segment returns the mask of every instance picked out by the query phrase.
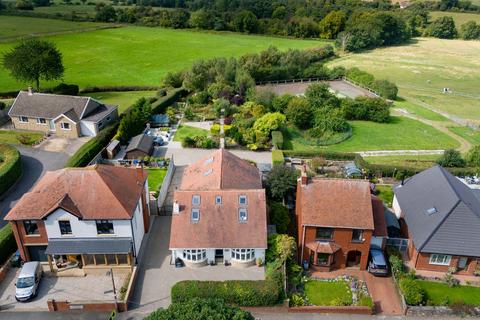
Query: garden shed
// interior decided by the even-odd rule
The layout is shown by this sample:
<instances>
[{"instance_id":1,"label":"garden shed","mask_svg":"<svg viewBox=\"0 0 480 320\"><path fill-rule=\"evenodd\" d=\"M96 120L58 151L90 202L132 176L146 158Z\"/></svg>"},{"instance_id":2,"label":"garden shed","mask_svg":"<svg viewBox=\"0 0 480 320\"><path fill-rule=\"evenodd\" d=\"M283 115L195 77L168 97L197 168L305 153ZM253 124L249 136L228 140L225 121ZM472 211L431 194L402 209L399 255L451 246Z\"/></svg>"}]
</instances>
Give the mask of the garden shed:
<instances>
[{"instance_id":1,"label":"garden shed","mask_svg":"<svg viewBox=\"0 0 480 320\"><path fill-rule=\"evenodd\" d=\"M125 159L137 159L142 158L146 156L150 156L152 154L154 146L154 137L144 134L140 134L132 138L130 142L127 147L126 152Z\"/></svg>"}]
</instances>

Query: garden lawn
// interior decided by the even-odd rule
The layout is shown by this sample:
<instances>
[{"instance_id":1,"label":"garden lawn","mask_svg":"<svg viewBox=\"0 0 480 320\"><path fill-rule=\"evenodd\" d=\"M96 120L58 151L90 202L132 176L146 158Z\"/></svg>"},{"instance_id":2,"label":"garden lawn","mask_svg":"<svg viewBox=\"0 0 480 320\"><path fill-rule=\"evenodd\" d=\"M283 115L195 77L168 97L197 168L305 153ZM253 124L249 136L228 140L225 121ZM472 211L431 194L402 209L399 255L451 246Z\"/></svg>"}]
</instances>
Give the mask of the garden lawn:
<instances>
[{"instance_id":1,"label":"garden lawn","mask_svg":"<svg viewBox=\"0 0 480 320\"><path fill-rule=\"evenodd\" d=\"M394 103L394 108L398 108L403 109L407 111L411 114L428 120L437 121L447 121L449 120L439 113L430 110L424 107L423 107L401 98L398 98Z\"/></svg>"},{"instance_id":2,"label":"garden lawn","mask_svg":"<svg viewBox=\"0 0 480 320\"><path fill-rule=\"evenodd\" d=\"M344 281L337 281L331 282L310 280L305 285L305 294L311 304L318 306L328 306L335 305L335 301L349 301L352 305L352 294L349 288L347 283Z\"/></svg>"},{"instance_id":3,"label":"garden lawn","mask_svg":"<svg viewBox=\"0 0 480 320\"><path fill-rule=\"evenodd\" d=\"M98 100L105 104L118 105L118 110L119 114L123 113L126 109L132 105L139 99L143 97L148 98L156 96L156 91L127 91L125 92L106 92L86 93L83 95L89 96Z\"/></svg>"},{"instance_id":4,"label":"garden lawn","mask_svg":"<svg viewBox=\"0 0 480 320\"><path fill-rule=\"evenodd\" d=\"M472 128L465 126L457 126L453 127L448 127L449 130L458 135L462 137L466 140L475 145L480 144L480 131L472 129Z\"/></svg>"},{"instance_id":5,"label":"garden lawn","mask_svg":"<svg viewBox=\"0 0 480 320\"><path fill-rule=\"evenodd\" d=\"M13 145L19 144L32 145L37 142L38 142L43 138L44 134L39 132L16 131L10 130L0 130L0 144L4 143L7 144L15 144ZM23 141L21 140L26 139Z\"/></svg>"},{"instance_id":6,"label":"garden lawn","mask_svg":"<svg viewBox=\"0 0 480 320\"><path fill-rule=\"evenodd\" d=\"M148 174L148 181L149 191L152 192L158 192L167 172L167 170L163 168L149 168L148 170L147 168Z\"/></svg>"},{"instance_id":7,"label":"garden lawn","mask_svg":"<svg viewBox=\"0 0 480 320\"><path fill-rule=\"evenodd\" d=\"M356 67L369 72L379 79L386 79L396 83L399 88L399 95L408 101L421 106L427 106L431 109L445 112L465 119L469 119L480 123L480 95L478 89L480 85L480 41L447 40L432 38L414 38L411 44L374 49L358 54L350 54L330 62L328 66L339 65L347 67ZM446 94L442 93L443 88L449 88L453 93Z\"/></svg>"},{"instance_id":8,"label":"garden lawn","mask_svg":"<svg viewBox=\"0 0 480 320\"><path fill-rule=\"evenodd\" d=\"M393 199L393 190L391 185L376 185L376 189L378 193L376 194L388 207L392 207Z\"/></svg>"},{"instance_id":9,"label":"garden lawn","mask_svg":"<svg viewBox=\"0 0 480 320\"><path fill-rule=\"evenodd\" d=\"M387 123L379 123L364 121L351 121L353 132L352 137L341 143L325 147L308 145L302 144L302 139L284 137L284 145L286 149L299 150L320 150L327 149L332 151L347 152L372 151L379 150L427 150L456 148L459 144L456 140L430 126L415 120L404 117L392 117L391 122Z\"/></svg>"},{"instance_id":10,"label":"garden lawn","mask_svg":"<svg viewBox=\"0 0 480 320\"><path fill-rule=\"evenodd\" d=\"M363 157L363 159L369 163L374 164L384 164L402 167L428 168L435 165L440 155L404 155L400 156L396 155L394 156L381 156Z\"/></svg>"},{"instance_id":11,"label":"garden lawn","mask_svg":"<svg viewBox=\"0 0 480 320\"><path fill-rule=\"evenodd\" d=\"M109 25L104 23L82 22L77 22L53 19L48 19L2 15L0 18L0 42L8 40L17 37L36 36L48 33L76 31L80 31L100 27L107 26ZM69 6L71 10L78 7ZM93 11L95 7L91 6Z\"/></svg>"},{"instance_id":12,"label":"garden lawn","mask_svg":"<svg viewBox=\"0 0 480 320\"><path fill-rule=\"evenodd\" d=\"M209 135L209 131L202 129L194 127L181 125L177 130L174 136L173 141L182 141L187 137L194 138L192 137L199 136L207 136Z\"/></svg>"},{"instance_id":13,"label":"garden lawn","mask_svg":"<svg viewBox=\"0 0 480 320\"><path fill-rule=\"evenodd\" d=\"M170 29L130 26L121 28L109 29L47 37L48 40L54 42L62 53L65 69L64 82L77 84L82 88L87 86L142 85L160 85L162 78L170 71L176 71L185 69L191 66L195 60L217 57L237 57L247 53L259 52L273 45L282 50L293 48L303 49L327 45L327 41L293 39L232 33L228 32L204 32L189 30L178 30ZM0 71L0 91L11 91L27 87L26 83L16 82L3 67ZM0 44L0 55L13 47L14 43ZM42 87L51 87L59 82L40 82Z\"/></svg>"},{"instance_id":14,"label":"garden lawn","mask_svg":"<svg viewBox=\"0 0 480 320\"><path fill-rule=\"evenodd\" d=\"M447 298L449 303L461 302L462 301L466 304L478 306L480 305L480 287L468 286L463 286L449 287L446 283L427 281L421 280L417 280L417 281L421 288L425 290L426 294L426 300L432 305L444 305Z\"/></svg>"}]
</instances>

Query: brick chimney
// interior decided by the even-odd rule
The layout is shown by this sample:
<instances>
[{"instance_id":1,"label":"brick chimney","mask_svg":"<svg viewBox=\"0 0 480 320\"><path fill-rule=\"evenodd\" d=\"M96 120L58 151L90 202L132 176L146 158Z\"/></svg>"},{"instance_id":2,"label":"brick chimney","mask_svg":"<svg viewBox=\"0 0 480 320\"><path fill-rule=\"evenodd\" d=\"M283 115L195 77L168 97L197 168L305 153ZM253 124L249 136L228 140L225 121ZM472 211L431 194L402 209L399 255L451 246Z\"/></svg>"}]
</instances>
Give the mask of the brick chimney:
<instances>
[{"instance_id":1,"label":"brick chimney","mask_svg":"<svg viewBox=\"0 0 480 320\"><path fill-rule=\"evenodd\" d=\"M306 165L304 165L306 164L302 165L301 170L301 175L300 179L301 183L302 186L306 186L308 183L308 178L306 170Z\"/></svg>"},{"instance_id":2,"label":"brick chimney","mask_svg":"<svg viewBox=\"0 0 480 320\"><path fill-rule=\"evenodd\" d=\"M33 95L33 90L31 86L29 86L28 89L28 94L29 96Z\"/></svg>"}]
</instances>

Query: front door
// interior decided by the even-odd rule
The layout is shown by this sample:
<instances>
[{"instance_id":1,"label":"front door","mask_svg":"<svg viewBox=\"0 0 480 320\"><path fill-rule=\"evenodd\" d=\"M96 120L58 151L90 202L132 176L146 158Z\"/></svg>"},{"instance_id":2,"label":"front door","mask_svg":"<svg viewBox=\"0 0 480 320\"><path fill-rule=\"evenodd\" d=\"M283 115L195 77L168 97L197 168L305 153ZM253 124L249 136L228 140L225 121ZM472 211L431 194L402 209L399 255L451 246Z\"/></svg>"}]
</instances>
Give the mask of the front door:
<instances>
[{"instance_id":1,"label":"front door","mask_svg":"<svg viewBox=\"0 0 480 320\"><path fill-rule=\"evenodd\" d=\"M468 259L467 257L460 257L458 261L458 268L461 269L465 269L467 265Z\"/></svg>"},{"instance_id":2,"label":"front door","mask_svg":"<svg viewBox=\"0 0 480 320\"><path fill-rule=\"evenodd\" d=\"M49 127L50 131L56 131L55 124L56 123L52 120L50 120L49 123Z\"/></svg>"},{"instance_id":3,"label":"front door","mask_svg":"<svg viewBox=\"0 0 480 320\"><path fill-rule=\"evenodd\" d=\"M221 263L223 263L224 257L224 250L222 249L216 249L215 252L215 261Z\"/></svg>"}]
</instances>

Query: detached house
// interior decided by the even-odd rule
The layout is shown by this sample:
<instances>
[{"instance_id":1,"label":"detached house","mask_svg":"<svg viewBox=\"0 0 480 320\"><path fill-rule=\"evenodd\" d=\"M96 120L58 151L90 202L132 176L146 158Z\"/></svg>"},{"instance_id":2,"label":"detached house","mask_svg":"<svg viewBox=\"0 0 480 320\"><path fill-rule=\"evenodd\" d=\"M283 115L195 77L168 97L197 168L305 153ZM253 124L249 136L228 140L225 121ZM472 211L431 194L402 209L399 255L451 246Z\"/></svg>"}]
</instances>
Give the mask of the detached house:
<instances>
[{"instance_id":1,"label":"detached house","mask_svg":"<svg viewBox=\"0 0 480 320\"><path fill-rule=\"evenodd\" d=\"M370 194L370 182L362 180L332 179L308 179L304 172L297 184L296 214L298 231L298 252L300 262L306 261L314 268L320 271L326 271L353 266L357 266L362 270L367 269L370 246L383 247L383 240L386 235L386 228L384 218L384 208L382 202ZM374 210L378 211L374 215Z\"/></svg>"},{"instance_id":2,"label":"detached house","mask_svg":"<svg viewBox=\"0 0 480 320\"><path fill-rule=\"evenodd\" d=\"M213 153L208 157L189 166L185 169L180 186L174 193L174 204L171 227L171 233L169 246L172 253L172 263L178 258L190 266L198 266L210 263L224 263L240 266L254 264L257 258L264 261L267 244L266 198L258 169L253 165L222 149Z\"/></svg>"},{"instance_id":3,"label":"detached house","mask_svg":"<svg viewBox=\"0 0 480 320\"><path fill-rule=\"evenodd\" d=\"M52 271L60 271L64 268L81 267L85 270L101 267L130 267L136 263L136 258L139 253L143 237L149 228L149 204L147 200L148 190L147 173L143 169L97 165L84 168L68 168L47 173L31 191L25 194L8 214L5 219L10 221L21 256L24 261L48 261Z\"/></svg>"},{"instance_id":4,"label":"detached house","mask_svg":"<svg viewBox=\"0 0 480 320\"><path fill-rule=\"evenodd\" d=\"M397 217L405 222L409 239L408 258L413 269L446 272L451 268L455 268L459 274L473 275L475 270L479 266L480 252L480 190L472 190L445 169L439 166L435 166L420 173L395 186L393 206Z\"/></svg>"},{"instance_id":5,"label":"detached house","mask_svg":"<svg viewBox=\"0 0 480 320\"><path fill-rule=\"evenodd\" d=\"M117 106L109 105L105 105L98 101L89 97L36 93L29 89L29 91L20 91L13 103L8 113L16 129L38 131L50 133L69 138L76 138L82 136L95 136L107 125L118 118L118 113Z\"/></svg>"}]
</instances>

